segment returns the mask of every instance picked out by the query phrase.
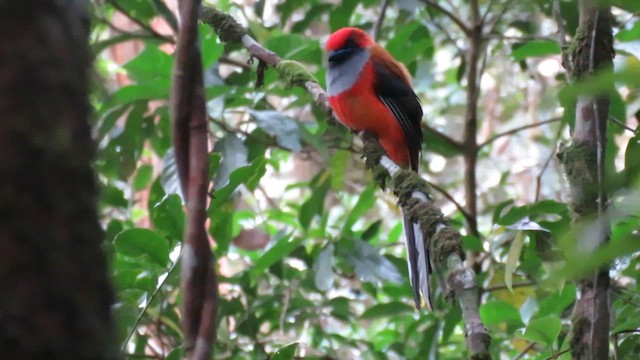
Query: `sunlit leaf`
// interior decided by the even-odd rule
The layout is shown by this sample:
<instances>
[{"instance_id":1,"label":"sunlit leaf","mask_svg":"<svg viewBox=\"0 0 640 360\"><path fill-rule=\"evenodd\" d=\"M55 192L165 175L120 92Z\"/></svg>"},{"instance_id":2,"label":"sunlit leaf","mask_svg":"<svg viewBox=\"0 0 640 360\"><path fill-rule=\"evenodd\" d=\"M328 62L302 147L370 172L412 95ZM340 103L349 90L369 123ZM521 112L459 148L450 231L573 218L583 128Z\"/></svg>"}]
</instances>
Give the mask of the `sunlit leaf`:
<instances>
[{"instance_id":1,"label":"sunlit leaf","mask_svg":"<svg viewBox=\"0 0 640 360\"><path fill-rule=\"evenodd\" d=\"M272 360L291 360L295 358L295 353L299 344L297 343L293 343L281 348L269 358Z\"/></svg>"}]
</instances>

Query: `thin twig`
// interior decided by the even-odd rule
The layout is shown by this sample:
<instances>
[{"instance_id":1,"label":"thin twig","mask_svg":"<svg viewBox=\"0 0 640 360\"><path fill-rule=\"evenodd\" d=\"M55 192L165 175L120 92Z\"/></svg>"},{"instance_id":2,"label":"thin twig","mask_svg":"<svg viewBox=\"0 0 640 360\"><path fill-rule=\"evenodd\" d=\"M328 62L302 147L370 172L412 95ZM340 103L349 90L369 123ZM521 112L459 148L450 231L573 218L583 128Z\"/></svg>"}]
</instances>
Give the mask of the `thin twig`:
<instances>
[{"instance_id":1,"label":"thin twig","mask_svg":"<svg viewBox=\"0 0 640 360\"><path fill-rule=\"evenodd\" d=\"M471 216L467 212L465 208L457 201L455 199L452 195L443 188L433 182L427 181L428 185L440 193L451 202L456 206L457 210L460 211L463 216L467 222L471 221Z\"/></svg>"},{"instance_id":2,"label":"thin twig","mask_svg":"<svg viewBox=\"0 0 640 360\"><path fill-rule=\"evenodd\" d=\"M521 126L504 132L496 135L483 142L478 145L478 148L482 148L502 137L511 135L527 129L533 128L547 124L561 121L561 118L553 118L534 123Z\"/></svg>"},{"instance_id":3,"label":"thin twig","mask_svg":"<svg viewBox=\"0 0 640 360\"><path fill-rule=\"evenodd\" d=\"M568 348L549 357L544 360L555 360L557 359L562 355L570 351L572 349Z\"/></svg>"},{"instance_id":4,"label":"thin twig","mask_svg":"<svg viewBox=\"0 0 640 360\"><path fill-rule=\"evenodd\" d=\"M431 0L420 0L425 4L436 9L441 12L455 23L466 35L470 35L472 30L470 26L466 24L463 20L442 6L438 2Z\"/></svg>"},{"instance_id":5,"label":"thin twig","mask_svg":"<svg viewBox=\"0 0 640 360\"><path fill-rule=\"evenodd\" d=\"M182 257L182 248L179 256L168 271L166 276L160 284L159 284L146 303L144 307L136 319L131 330L128 335L123 342L120 350L124 351L129 341L137 329L139 324L156 297L164 286L180 261Z\"/></svg>"},{"instance_id":6,"label":"thin twig","mask_svg":"<svg viewBox=\"0 0 640 360\"><path fill-rule=\"evenodd\" d=\"M379 16L378 17L375 25L373 31L372 35L375 41L378 41L380 34L381 29L383 24L386 13L387 8L389 4L389 0L383 0Z\"/></svg>"},{"instance_id":7,"label":"thin twig","mask_svg":"<svg viewBox=\"0 0 640 360\"><path fill-rule=\"evenodd\" d=\"M505 284L499 284L501 285L497 285L485 287L480 289L481 292L488 292L504 290L510 288ZM536 284L534 282L530 281L528 282L524 282L512 284L511 289L522 287L528 287L533 286Z\"/></svg>"},{"instance_id":8,"label":"thin twig","mask_svg":"<svg viewBox=\"0 0 640 360\"><path fill-rule=\"evenodd\" d=\"M171 37L166 36L158 32L149 25L140 20L129 13L118 3L118 0L108 0L108 3L111 5L133 22L153 36L155 38L167 42L172 43L177 42Z\"/></svg>"},{"instance_id":9,"label":"thin twig","mask_svg":"<svg viewBox=\"0 0 640 360\"><path fill-rule=\"evenodd\" d=\"M629 131L633 133L635 133L636 130L633 129L629 127L623 122L617 118L611 115L609 115L609 119L622 128Z\"/></svg>"},{"instance_id":10,"label":"thin twig","mask_svg":"<svg viewBox=\"0 0 640 360\"><path fill-rule=\"evenodd\" d=\"M536 342L531 342L512 360L519 360L523 358L536 344Z\"/></svg>"}]
</instances>

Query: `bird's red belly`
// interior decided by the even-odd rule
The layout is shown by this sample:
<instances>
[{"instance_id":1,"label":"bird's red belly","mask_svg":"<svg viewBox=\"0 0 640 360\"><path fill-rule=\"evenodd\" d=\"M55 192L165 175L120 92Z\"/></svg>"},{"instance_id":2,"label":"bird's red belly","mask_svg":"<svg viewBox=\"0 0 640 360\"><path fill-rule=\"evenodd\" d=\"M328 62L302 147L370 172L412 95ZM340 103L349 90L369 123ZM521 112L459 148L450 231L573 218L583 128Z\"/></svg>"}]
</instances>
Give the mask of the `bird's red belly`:
<instances>
[{"instance_id":1,"label":"bird's red belly","mask_svg":"<svg viewBox=\"0 0 640 360\"><path fill-rule=\"evenodd\" d=\"M408 167L410 164L410 157L404 134L396 118L376 96L373 92L364 92L354 87L353 89L344 92L329 98L330 104L338 118L343 124L352 129L358 131L366 131L375 134L381 145L393 161L402 166Z\"/></svg>"}]
</instances>

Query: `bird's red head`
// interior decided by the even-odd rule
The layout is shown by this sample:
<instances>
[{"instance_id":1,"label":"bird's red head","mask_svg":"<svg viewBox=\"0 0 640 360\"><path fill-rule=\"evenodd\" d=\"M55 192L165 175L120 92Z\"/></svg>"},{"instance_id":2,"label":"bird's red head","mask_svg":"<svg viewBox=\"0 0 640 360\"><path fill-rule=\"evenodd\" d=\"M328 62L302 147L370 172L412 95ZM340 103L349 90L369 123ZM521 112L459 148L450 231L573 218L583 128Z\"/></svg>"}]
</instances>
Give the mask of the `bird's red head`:
<instances>
[{"instance_id":1,"label":"bird's red head","mask_svg":"<svg viewBox=\"0 0 640 360\"><path fill-rule=\"evenodd\" d=\"M329 52L339 50L348 47L364 48L375 43L373 40L365 31L357 28L347 27L348 28L343 28L333 33L329 38L326 44L326 48Z\"/></svg>"}]
</instances>

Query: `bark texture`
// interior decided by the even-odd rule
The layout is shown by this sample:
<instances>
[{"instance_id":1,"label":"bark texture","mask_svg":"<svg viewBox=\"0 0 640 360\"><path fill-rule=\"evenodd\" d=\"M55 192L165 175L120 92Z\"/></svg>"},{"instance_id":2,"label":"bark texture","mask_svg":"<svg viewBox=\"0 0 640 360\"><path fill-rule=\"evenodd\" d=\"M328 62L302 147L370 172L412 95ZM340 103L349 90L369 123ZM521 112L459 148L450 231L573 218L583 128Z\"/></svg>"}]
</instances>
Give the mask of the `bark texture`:
<instances>
[{"instance_id":1,"label":"bark texture","mask_svg":"<svg viewBox=\"0 0 640 360\"><path fill-rule=\"evenodd\" d=\"M88 76L91 60L88 44L89 24L83 1L0 0L0 285L3 290L0 294L0 354L3 359L113 359L118 357L113 335L113 324L110 311L113 297L107 278L106 263L101 247L103 236L96 209L97 187L91 163L95 152L88 120Z\"/></svg>"},{"instance_id":2,"label":"bark texture","mask_svg":"<svg viewBox=\"0 0 640 360\"><path fill-rule=\"evenodd\" d=\"M182 284L184 301L181 323L185 336L185 346L189 360L200 360L211 359L217 328L216 317L218 308L217 275L214 267L215 261L205 227L208 190L210 185L208 174L208 138L201 54L199 49L197 24L200 7L200 0L182 0L179 5L180 16L182 20L179 32L173 76L172 101L172 113L176 158L182 191L185 197L187 219L183 243Z\"/></svg>"},{"instance_id":3,"label":"bark texture","mask_svg":"<svg viewBox=\"0 0 640 360\"><path fill-rule=\"evenodd\" d=\"M606 143L606 127L609 109L609 94L601 94L597 96L582 96L577 100L575 124L572 136L572 143L558 154L564 166L571 188L571 206L576 229L584 228L588 224L595 224L596 231L583 231L577 240L577 251L586 255L596 250L608 237L610 229L605 214L607 198L604 181L604 150ZM581 295L574 308L572 337L570 341L572 358L580 360L591 360L608 359L610 318L609 309L609 268L602 268L579 281L578 285ZM569 52L571 67L570 71L572 79L579 82L588 78L595 72L611 67L614 54L613 45L610 7L602 6L596 0L581 0L580 5L580 24Z\"/></svg>"}]
</instances>

